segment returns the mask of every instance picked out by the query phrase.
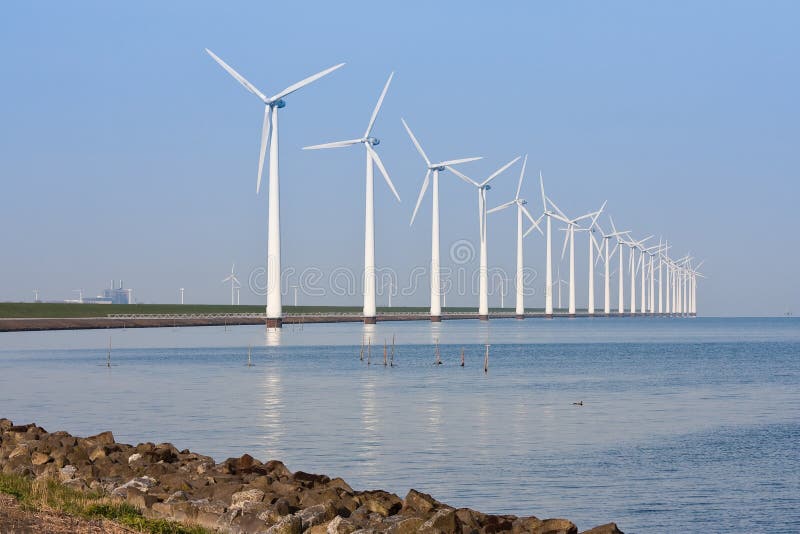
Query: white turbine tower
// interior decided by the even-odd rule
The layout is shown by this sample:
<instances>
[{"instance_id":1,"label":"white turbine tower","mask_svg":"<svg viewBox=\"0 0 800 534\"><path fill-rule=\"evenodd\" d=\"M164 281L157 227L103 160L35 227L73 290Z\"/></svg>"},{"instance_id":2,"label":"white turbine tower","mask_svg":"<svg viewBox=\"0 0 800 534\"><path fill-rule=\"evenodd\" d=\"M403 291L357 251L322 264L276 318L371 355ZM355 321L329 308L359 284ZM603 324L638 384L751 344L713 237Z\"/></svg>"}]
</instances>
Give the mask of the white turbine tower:
<instances>
[{"instance_id":1,"label":"white turbine tower","mask_svg":"<svg viewBox=\"0 0 800 534\"><path fill-rule=\"evenodd\" d=\"M486 191L491 189L489 183L521 158L518 156L497 170L482 182L478 182L468 177L456 169L452 169L453 173L466 182L477 188L478 196L479 234L480 252L479 283L479 304L478 315L480 320L488 320L488 264Z\"/></svg>"},{"instance_id":2,"label":"white turbine tower","mask_svg":"<svg viewBox=\"0 0 800 534\"><path fill-rule=\"evenodd\" d=\"M179 287L180 299L180 304L183 305L184 303L184 289L182 286L180 289Z\"/></svg>"},{"instance_id":3,"label":"white turbine tower","mask_svg":"<svg viewBox=\"0 0 800 534\"><path fill-rule=\"evenodd\" d=\"M517 205L517 247L516 292L516 302L515 315L517 319L524 319L524 269L523 246L523 239L534 229L538 230L540 234L543 234L539 223L544 215L540 216L539 219L534 219L526 207L527 201L519 197L527 163L527 154L524 159L516 193L514 199L489 210L488 213L498 212L514 205ZM523 233L523 214L529 219L532 225L528 230Z\"/></svg>"},{"instance_id":4,"label":"white turbine tower","mask_svg":"<svg viewBox=\"0 0 800 534\"><path fill-rule=\"evenodd\" d=\"M279 189L278 110L286 106L284 98L290 94L343 66L341 63L306 78L269 97L260 91L252 84L207 48L207 53L224 69L243 86L263 102L264 109L257 179L257 195L260 189L267 144L270 146L269 169L269 185L267 273L267 302L266 307L267 327L282 327L281 279L280 210Z\"/></svg>"},{"instance_id":5,"label":"white turbine tower","mask_svg":"<svg viewBox=\"0 0 800 534\"><path fill-rule=\"evenodd\" d=\"M345 147L360 144L364 145L366 156L366 192L364 266L364 293L363 316L364 322L368 324L375 324L377 315L376 308L376 282L375 259L374 218L374 163L378 167L388 186L396 198L400 203L400 198L380 158L374 148L379 144L380 140L370 135L394 74L391 73L381 93L362 138L303 147L308 150Z\"/></svg>"},{"instance_id":6,"label":"white turbine tower","mask_svg":"<svg viewBox=\"0 0 800 534\"><path fill-rule=\"evenodd\" d=\"M618 276L618 314L623 316L625 311L624 304L624 255L622 245L629 245L630 235L630 231L617 231L613 221L613 218L609 216L609 220L612 228L612 232L616 237L618 246L614 247L619 249L618 257L619 261Z\"/></svg>"},{"instance_id":7,"label":"white turbine tower","mask_svg":"<svg viewBox=\"0 0 800 534\"><path fill-rule=\"evenodd\" d=\"M413 143L426 164L427 170L410 223L412 225L427 189L431 182L431 174L433 175L432 200L432 228L431 251L430 293L431 301L430 312L431 322L441 322L441 316L440 261L439 238L439 173L448 170L453 171L453 165L474 161L482 159L482 157L475 157L444 161L437 163L431 163L418 141L405 121L401 120Z\"/></svg>"},{"instance_id":8,"label":"white turbine tower","mask_svg":"<svg viewBox=\"0 0 800 534\"><path fill-rule=\"evenodd\" d=\"M569 294L569 308L568 312L571 317L574 317L576 313L575 296L575 266L574 243L574 234L575 230L581 228L578 224L581 220L589 218L596 218L599 212L590 212L570 220L548 196L547 200L558 213L550 213L551 216L563 222L568 225L563 229L566 231L564 245L563 244L561 259L563 260L569 243L570 255Z\"/></svg>"},{"instance_id":9,"label":"white turbine tower","mask_svg":"<svg viewBox=\"0 0 800 534\"><path fill-rule=\"evenodd\" d=\"M233 264L231 270L230 274L222 280L222 284L230 282L231 286L231 305L237 304L236 299L236 289L241 287L240 283L238 279L235 275L235 264Z\"/></svg>"}]
</instances>

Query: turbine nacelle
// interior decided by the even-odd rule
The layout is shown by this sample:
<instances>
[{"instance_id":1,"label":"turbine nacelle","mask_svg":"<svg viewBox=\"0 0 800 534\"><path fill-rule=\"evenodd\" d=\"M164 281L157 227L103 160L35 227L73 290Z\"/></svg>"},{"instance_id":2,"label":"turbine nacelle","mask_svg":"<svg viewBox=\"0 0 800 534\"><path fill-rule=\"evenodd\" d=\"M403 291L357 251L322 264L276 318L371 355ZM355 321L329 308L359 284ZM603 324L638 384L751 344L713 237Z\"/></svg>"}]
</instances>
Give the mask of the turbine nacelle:
<instances>
[{"instance_id":1,"label":"turbine nacelle","mask_svg":"<svg viewBox=\"0 0 800 534\"><path fill-rule=\"evenodd\" d=\"M276 107L279 109L285 108L286 104L285 100L282 98L268 104L272 107Z\"/></svg>"},{"instance_id":2,"label":"turbine nacelle","mask_svg":"<svg viewBox=\"0 0 800 534\"><path fill-rule=\"evenodd\" d=\"M375 137L368 137L363 140L373 146L379 145L381 140Z\"/></svg>"}]
</instances>

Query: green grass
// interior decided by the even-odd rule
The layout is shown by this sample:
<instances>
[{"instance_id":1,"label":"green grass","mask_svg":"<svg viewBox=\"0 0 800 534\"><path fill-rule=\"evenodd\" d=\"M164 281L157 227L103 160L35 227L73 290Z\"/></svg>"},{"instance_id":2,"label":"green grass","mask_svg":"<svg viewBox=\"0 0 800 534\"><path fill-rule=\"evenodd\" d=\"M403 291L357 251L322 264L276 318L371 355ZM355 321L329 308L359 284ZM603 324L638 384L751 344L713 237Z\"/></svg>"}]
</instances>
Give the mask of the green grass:
<instances>
[{"instance_id":1,"label":"green grass","mask_svg":"<svg viewBox=\"0 0 800 534\"><path fill-rule=\"evenodd\" d=\"M170 520L145 518L138 509L127 503L112 501L107 497L97 492L84 492L69 488L54 480L32 480L21 476L0 473L0 493L6 493L16 498L24 509L31 510L47 509L60 511L70 515L87 519L95 519L104 518L147 534L210 534L209 530L196 526L184 525Z\"/></svg>"}]
</instances>

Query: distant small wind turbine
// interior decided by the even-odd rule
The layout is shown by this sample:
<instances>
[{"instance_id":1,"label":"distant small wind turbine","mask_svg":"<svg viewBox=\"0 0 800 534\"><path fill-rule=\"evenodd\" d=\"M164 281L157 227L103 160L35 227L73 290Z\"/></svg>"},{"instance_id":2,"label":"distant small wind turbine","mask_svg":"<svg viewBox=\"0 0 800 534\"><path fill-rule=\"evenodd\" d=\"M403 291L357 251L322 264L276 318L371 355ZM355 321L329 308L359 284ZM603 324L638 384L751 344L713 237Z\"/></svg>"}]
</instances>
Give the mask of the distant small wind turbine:
<instances>
[{"instance_id":1,"label":"distant small wind turbine","mask_svg":"<svg viewBox=\"0 0 800 534\"><path fill-rule=\"evenodd\" d=\"M596 219L600 212L591 212L572 219L568 218L560 208L548 196L547 200L556 211L558 213L551 213L551 216L567 224L565 237L561 259L563 260L569 243L570 256L569 293L569 308L568 312L571 317L576 314L575 291L575 265L574 242L574 234L576 229L581 228L578 223L584 219L591 218Z\"/></svg>"},{"instance_id":2,"label":"distant small wind turbine","mask_svg":"<svg viewBox=\"0 0 800 534\"><path fill-rule=\"evenodd\" d=\"M235 275L235 264L232 264L232 266L230 274L222 280L222 283L230 282L231 286L231 305L236 305L236 289L241 287L240 283L238 279Z\"/></svg>"},{"instance_id":3,"label":"distant small wind turbine","mask_svg":"<svg viewBox=\"0 0 800 534\"><path fill-rule=\"evenodd\" d=\"M337 148L360 144L364 146L366 154L366 195L365 228L364 290L363 316L365 323L372 324L376 323L376 282L375 259L374 218L374 183L373 179L374 163L378 167L388 186L399 203L401 200L399 195L374 147L381 141L371 135L376 119L394 74L392 71L381 93L362 138L303 147L306 150Z\"/></svg>"},{"instance_id":4,"label":"distant small wind turbine","mask_svg":"<svg viewBox=\"0 0 800 534\"><path fill-rule=\"evenodd\" d=\"M294 92L342 67L345 63L340 63L302 80L269 97L263 93L210 50L206 48L206 52L225 70L242 85L264 103L264 109L257 179L257 195L260 190L261 179L268 142L270 146L269 177L268 240L267 265L267 303L266 310L268 327L280 327L282 323L281 282L280 208L279 191L278 110L286 106L284 98Z\"/></svg>"},{"instance_id":5,"label":"distant small wind turbine","mask_svg":"<svg viewBox=\"0 0 800 534\"><path fill-rule=\"evenodd\" d=\"M432 198L431 257L431 270L430 274L431 290L431 305L430 310L431 322L441 322L441 306L440 267L439 232L439 173L448 170L453 171L453 165L470 162L482 159L482 157L475 157L443 161L438 163L432 163L424 151L404 119L401 120L415 147L425 162L427 170L410 223L412 225L427 189L431 182L431 172L433 176Z\"/></svg>"},{"instance_id":6,"label":"distant small wind turbine","mask_svg":"<svg viewBox=\"0 0 800 534\"><path fill-rule=\"evenodd\" d=\"M184 303L184 289L182 286L179 290L180 296L180 304L183 305Z\"/></svg>"}]
</instances>

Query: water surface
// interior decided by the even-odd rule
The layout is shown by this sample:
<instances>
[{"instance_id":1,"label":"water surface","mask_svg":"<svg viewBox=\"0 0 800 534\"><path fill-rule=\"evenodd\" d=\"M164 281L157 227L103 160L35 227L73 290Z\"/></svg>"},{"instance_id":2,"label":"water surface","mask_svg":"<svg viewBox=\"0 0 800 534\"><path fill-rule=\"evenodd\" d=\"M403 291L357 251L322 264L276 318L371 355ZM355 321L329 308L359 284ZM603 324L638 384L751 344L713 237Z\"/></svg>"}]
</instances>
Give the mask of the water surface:
<instances>
[{"instance_id":1,"label":"water surface","mask_svg":"<svg viewBox=\"0 0 800 534\"><path fill-rule=\"evenodd\" d=\"M248 452L262 459L281 458L290 468L342 476L358 489L381 487L403 495L412 486L451 504L496 512L570 518L582 529L613 520L626 532L800 532L800 376L800 321L793 319L615 319L451 321L436 325L423 322L402 323L309 325L268 332L252 326L13 333L0 334L0 416L84 435L111 428L120 442L167 441L222 459ZM395 366L383 366L384 343L395 337ZM483 371L485 344L490 344L489 373ZM438 340L444 365L433 365ZM110 333L113 367L105 367ZM254 367L246 366L249 345ZM466 366L457 365L463 347ZM360 361L362 340L369 342Z\"/></svg>"}]
</instances>

